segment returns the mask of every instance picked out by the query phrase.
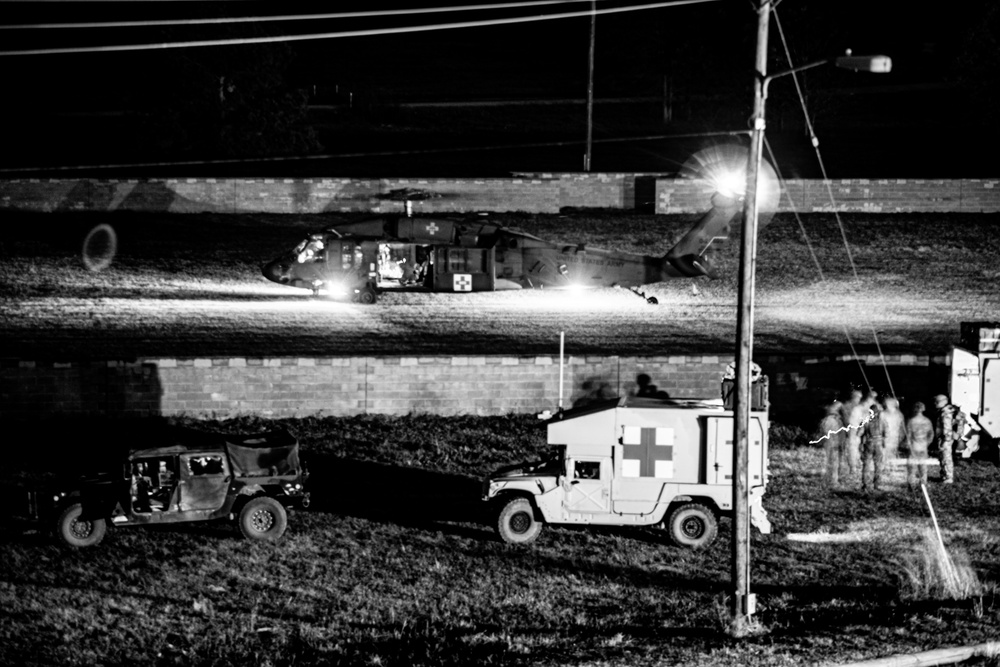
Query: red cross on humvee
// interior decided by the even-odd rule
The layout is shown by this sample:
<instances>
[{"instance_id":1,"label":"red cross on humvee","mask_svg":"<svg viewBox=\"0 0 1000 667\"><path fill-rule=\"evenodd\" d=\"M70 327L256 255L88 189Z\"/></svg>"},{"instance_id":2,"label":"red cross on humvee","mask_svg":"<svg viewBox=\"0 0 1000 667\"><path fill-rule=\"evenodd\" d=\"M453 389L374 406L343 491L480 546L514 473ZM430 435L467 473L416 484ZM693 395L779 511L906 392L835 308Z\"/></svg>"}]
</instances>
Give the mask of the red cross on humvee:
<instances>
[{"instance_id":1,"label":"red cross on humvee","mask_svg":"<svg viewBox=\"0 0 1000 667\"><path fill-rule=\"evenodd\" d=\"M623 448L622 477L640 477L669 478L674 476L673 452L674 448L674 428L646 428L623 426L623 434L621 441Z\"/></svg>"}]
</instances>

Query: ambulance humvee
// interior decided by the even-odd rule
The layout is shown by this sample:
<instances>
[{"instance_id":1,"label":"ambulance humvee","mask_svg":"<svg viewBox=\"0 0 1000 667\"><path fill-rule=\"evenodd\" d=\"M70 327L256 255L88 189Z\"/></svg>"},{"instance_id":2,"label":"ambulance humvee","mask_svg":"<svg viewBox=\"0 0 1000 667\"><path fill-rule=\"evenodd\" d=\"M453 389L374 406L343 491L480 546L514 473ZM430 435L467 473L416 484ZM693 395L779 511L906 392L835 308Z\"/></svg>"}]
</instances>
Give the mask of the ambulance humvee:
<instances>
[{"instance_id":1,"label":"ambulance humvee","mask_svg":"<svg viewBox=\"0 0 1000 667\"><path fill-rule=\"evenodd\" d=\"M717 401L624 397L559 412L547 420L548 444L558 446L549 460L501 468L483 482L483 499L492 504L498 535L507 543L529 543L539 535L543 523L649 526L662 525L677 545L695 549L707 547L716 537L718 518L733 513L733 413ZM765 534L771 530L761 503L767 479L767 445L768 415L765 409L751 411L749 484L751 521Z\"/></svg>"}]
</instances>

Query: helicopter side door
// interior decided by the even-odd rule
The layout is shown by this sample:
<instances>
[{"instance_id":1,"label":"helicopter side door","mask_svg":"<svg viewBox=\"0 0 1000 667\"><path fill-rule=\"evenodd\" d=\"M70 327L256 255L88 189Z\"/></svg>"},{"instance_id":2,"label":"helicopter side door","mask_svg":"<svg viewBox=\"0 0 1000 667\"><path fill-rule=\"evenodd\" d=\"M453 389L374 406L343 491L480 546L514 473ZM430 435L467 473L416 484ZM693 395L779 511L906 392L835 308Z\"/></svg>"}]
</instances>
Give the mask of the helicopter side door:
<instances>
[{"instance_id":1,"label":"helicopter side door","mask_svg":"<svg viewBox=\"0 0 1000 667\"><path fill-rule=\"evenodd\" d=\"M435 291L457 292L490 291L495 290L494 261L494 250L490 248L476 248L447 246L435 247L433 286Z\"/></svg>"}]
</instances>

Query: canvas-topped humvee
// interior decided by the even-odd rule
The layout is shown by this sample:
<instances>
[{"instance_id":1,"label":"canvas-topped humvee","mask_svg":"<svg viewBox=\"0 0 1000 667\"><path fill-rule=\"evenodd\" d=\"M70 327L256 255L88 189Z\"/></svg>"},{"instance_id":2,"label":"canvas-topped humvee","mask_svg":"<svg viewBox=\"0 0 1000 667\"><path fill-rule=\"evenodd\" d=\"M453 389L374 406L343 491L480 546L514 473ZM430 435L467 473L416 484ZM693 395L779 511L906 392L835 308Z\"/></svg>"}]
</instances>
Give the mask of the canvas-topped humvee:
<instances>
[{"instance_id":1,"label":"canvas-topped humvee","mask_svg":"<svg viewBox=\"0 0 1000 667\"><path fill-rule=\"evenodd\" d=\"M94 546L104 538L108 522L116 526L136 526L222 519L235 519L243 535L249 539L276 540L282 536L287 526L286 506L309 506L309 493L304 489L308 474L300 462L298 441L286 431L234 436L178 428L168 430L142 448L128 448L72 483L29 492L26 514L37 520L55 520L56 535L73 547Z\"/></svg>"}]
</instances>

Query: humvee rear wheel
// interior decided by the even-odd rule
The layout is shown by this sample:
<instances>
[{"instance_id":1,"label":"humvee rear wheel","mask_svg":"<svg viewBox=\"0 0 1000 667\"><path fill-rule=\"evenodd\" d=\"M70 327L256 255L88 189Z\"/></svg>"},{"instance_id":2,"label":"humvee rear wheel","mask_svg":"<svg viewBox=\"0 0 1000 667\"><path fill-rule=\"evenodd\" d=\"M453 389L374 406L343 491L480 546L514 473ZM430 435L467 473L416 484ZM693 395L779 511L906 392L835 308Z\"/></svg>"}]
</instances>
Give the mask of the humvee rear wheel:
<instances>
[{"instance_id":1,"label":"humvee rear wheel","mask_svg":"<svg viewBox=\"0 0 1000 667\"><path fill-rule=\"evenodd\" d=\"M57 523L57 534L67 545L77 548L94 546L101 542L106 533L107 528L105 519L83 520L79 518L82 512L82 504L74 503L66 508L61 514Z\"/></svg>"},{"instance_id":2,"label":"humvee rear wheel","mask_svg":"<svg viewBox=\"0 0 1000 667\"><path fill-rule=\"evenodd\" d=\"M247 539L272 541L280 538L286 530L287 524L287 514L284 507L275 499L268 497L258 497L252 499L244 506L239 515L238 521L241 532Z\"/></svg>"},{"instance_id":3,"label":"humvee rear wheel","mask_svg":"<svg viewBox=\"0 0 1000 667\"><path fill-rule=\"evenodd\" d=\"M713 542L717 533L717 521L713 512L703 505L695 503L688 503L680 506L673 510L669 516L667 523L667 527L671 540L678 546L697 550L705 548Z\"/></svg>"},{"instance_id":4,"label":"humvee rear wheel","mask_svg":"<svg viewBox=\"0 0 1000 667\"><path fill-rule=\"evenodd\" d=\"M535 517L533 504L526 498L516 498L506 503L499 512L496 527L497 533L504 542L514 544L526 544L535 540L541 531L542 525Z\"/></svg>"}]
</instances>

